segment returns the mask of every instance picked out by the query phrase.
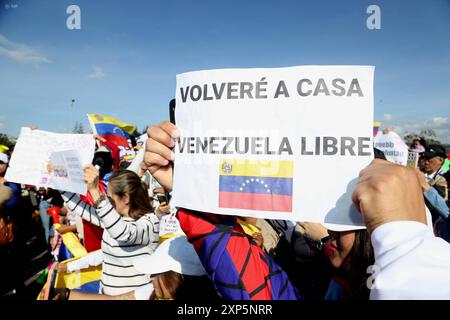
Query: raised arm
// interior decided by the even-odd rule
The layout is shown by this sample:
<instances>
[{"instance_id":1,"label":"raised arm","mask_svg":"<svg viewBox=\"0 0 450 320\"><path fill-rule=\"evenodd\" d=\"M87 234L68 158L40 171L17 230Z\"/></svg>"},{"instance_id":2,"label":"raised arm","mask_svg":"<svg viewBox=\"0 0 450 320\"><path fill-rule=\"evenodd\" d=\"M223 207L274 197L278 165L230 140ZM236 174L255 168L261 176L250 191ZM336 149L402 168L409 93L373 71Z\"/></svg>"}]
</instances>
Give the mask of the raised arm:
<instances>
[{"instance_id":1,"label":"raised arm","mask_svg":"<svg viewBox=\"0 0 450 320\"><path fill-rule=\"evenodd\" d=\"M78 215L83 219L97 226L104 227L96 212L95 208L86 203L81 200L80 196L74 193L69 192L65 191L60 191L61 195L67 207Z\"/></svg>"},{"instance_id":2,"label":"raised arm","mask_svg":"<svg viewBox=\"0 0 450 320\"><path fill-rule=\"evenodd\" d=\"M97 209L98 216L103 224L105 230L109 233L111 237L118 241L130 244L148 245L150 244L159 242L159 220L155 215L151 214L144 215L136 221L122 217L114 208L107 198L106 200L101 201Z\"/></svg>"},{"instance_id":3,"label":"raised arm","mask_svg":"<svg viewBox=\"0 0 450 320\"><path fill-rule=\"evenodd\" d=\"M435 236L426 224L424 200L419 182L413 169L400 166L381 160L374 160L368 167L361 172L357 186L353 193L353 201L362 214L371 238L375 256L375 264L372 269L374 283L370 295L371 299L450 299L450 244Z\"/></svg>"}]
</instances>

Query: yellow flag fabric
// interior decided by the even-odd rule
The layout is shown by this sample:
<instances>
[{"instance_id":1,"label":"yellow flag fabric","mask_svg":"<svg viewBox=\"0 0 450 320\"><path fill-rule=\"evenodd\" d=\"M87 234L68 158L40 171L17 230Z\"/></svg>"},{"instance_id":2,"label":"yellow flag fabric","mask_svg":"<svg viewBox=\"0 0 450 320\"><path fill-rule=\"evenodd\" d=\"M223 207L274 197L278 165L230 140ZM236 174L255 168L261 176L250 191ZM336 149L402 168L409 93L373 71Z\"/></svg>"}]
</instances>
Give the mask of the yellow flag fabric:
<instances>
[{"instance_id":1,"label":"yellow flag fabric","mask_svg":"<svg viewBox=\"0 0 450 320\"><path fill-rule=\"evenodd\" d=\"M87 254L87 250L81 244L77 236L72 232L67 232L62 235L62 239L65 245L72 255L76 258L82 257L83 256Z\"/></svg>"},{"instance_id":2,"label":"yellow flag fabric","mask_svg":"<svg viewBox=\"0 0 450 320\"><path fill-rule=\"evenodd\" d=\"M98 266L92 266L88 268L80 270L79 272L68 273L58 272L56 276L54 288L63 288L74 289L79 287L87 283L100 280L102 272L102 266L100 265ZM77 258L73 258L64 261L61 263L66 263L79 259Z\"/></svg>"},{"instance_id":3,"label":"yellow flag fabric","mask_svg":"<svg viewBox=\"0 0 450 320\"><path fill-rule=\"evenodd\" d=\"M10 149L8 147L4 145L0 145L0 153L4 153Z\"/></svg>"},{"instance_id":4,"label":"yellow flag fabric","mask_svg":"<svg viewBox=\"0 0 450 320\"><path fill-rule=\"evenodd\" d=\"M261 232L261 229L256 226L255 226L251 224L247 223L244 221L238 218L237 221L241 226L246 234L251 236L255 233L257 233Z\"/></svg>"},{"instance_id":5,"label":"yellow flag fabric","mask_svg":"<svg viewBox=\"0 0 450 320\"><path fill-rule=\"evenodd\" d=\"M89 120L96 128L101 127L101 125L114 125L118 127L129 134L133 134L136 131L137 127L123 122L111 117L99 114L87 114ZM103 133L98 133L101 134Z\"/></svg>"}]
</instances>

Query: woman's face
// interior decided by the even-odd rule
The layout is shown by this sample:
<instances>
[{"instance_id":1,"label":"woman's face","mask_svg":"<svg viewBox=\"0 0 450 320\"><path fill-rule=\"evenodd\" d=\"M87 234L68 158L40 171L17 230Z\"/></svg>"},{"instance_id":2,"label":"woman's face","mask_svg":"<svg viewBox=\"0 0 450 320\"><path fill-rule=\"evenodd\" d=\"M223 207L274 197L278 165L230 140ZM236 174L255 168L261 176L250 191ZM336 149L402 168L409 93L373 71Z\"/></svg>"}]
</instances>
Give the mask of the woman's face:
<instances>
[{"instance_id":1,"label":"woman's face","mask_svg":"<svg viewBox=\"0 0 450 320\"><path fill-rule=\"evenodd\" d=\"M350 252L352 248L355 241L355 237L356 233L355 231L337 232L333 231L329 231L330 237L331 235L332 240L327 242L324 247L324 251L330 262L335 268L339 268L344 260Z\"/></svg>"},{"instance_id":2,"label":"woman's face","mask_svg":"<svg viewBox=\"0 0 450 320\"><path fill-rule=\"evenodd\" d=\"M129 212L129 197L130 196L126 195L123 197L119 197L118 195L114 194L108 189L107 193L111 203L118 213L125 216L128 216Z\"/></svg>"}]
</instances>

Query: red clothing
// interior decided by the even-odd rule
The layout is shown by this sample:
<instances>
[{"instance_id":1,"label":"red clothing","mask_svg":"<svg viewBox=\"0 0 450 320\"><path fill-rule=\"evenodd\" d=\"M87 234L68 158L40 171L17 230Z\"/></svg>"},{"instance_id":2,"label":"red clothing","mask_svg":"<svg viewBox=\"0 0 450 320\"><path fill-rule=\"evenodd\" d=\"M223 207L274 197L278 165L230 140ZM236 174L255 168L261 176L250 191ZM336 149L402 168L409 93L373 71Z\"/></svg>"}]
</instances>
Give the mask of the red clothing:
<instances>
[{"instance_id":1,"label":"red clothing","mask_svg":"<svg viewBox=\"0 0 450 320\"><path fill-rule=\"evenodd\" d=\"M215 215L210 213L197 212L179 208L177 215L180 224L188 239L193 245L209 277L217 290L224 299L243 300L293 300L302 299L287 277L285 273L256 243L251 237L246 235L234 216Z\"/></svg>"},{"instance_id":2,"label":"red clothing","mask_svg":"<svg viewBox=\"0 0 450 320\"><path fill-rule=\"evenodd\" d=\"M103 229L87 221L83 220L84 243L84 245L85 249L86 247L87 252L91 252L94 251L101 249L101 242L103 233Z\"/></svg>"},{"instance_id":3,"label":"red clothing","mask_svg":"<svg viewBox=\"0 0 450 320\"><path fill-rule=\"evenodd\" d=\"M117 145L111 141L107 140L105 140L107 141L101 144L105 145L111 152L111 156L114 162L113 163L113 170L117 170L119 169L120 157L120 151Z\"/></svg>"},{"instance_id":4,"label":"red clothing","mask_svg":"<svg viewBox=\"0 0 450 320\"><path fill-rule=\"evenodd\" d=\"M83 220L84 245L84 246L88 252L95 251L101 249L101 244L103 232L102 228L91 223L87 221ZM93 198L89 192L84 196L80 195L81 200L86 203L92 206L93 204ZM106 189L104 181L100 181L99 184L100 191L106 195Z\"/></svg>"}]
</instances>

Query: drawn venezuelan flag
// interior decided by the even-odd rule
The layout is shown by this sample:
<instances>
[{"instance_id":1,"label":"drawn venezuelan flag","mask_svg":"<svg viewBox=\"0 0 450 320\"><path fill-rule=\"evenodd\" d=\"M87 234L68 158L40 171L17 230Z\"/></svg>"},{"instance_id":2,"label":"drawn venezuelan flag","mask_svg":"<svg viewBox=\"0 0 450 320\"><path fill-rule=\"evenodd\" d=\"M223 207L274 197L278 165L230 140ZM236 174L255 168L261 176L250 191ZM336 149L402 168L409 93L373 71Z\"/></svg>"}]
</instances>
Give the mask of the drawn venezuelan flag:
<instances>
[{"instance_id":1,"label":"drawn venezuelan flag","mask_svg":"<svg viewBox=\"0 0 450 320\"><path fill-rule=\"evenodd\" d=\"M227 160L223 159L220 163L219 196L219 207L224 208L234 208L267 211L292 212L293 172L293 161L287 160L271 161L249 160Z\"/></svg>"}]
</instances>

